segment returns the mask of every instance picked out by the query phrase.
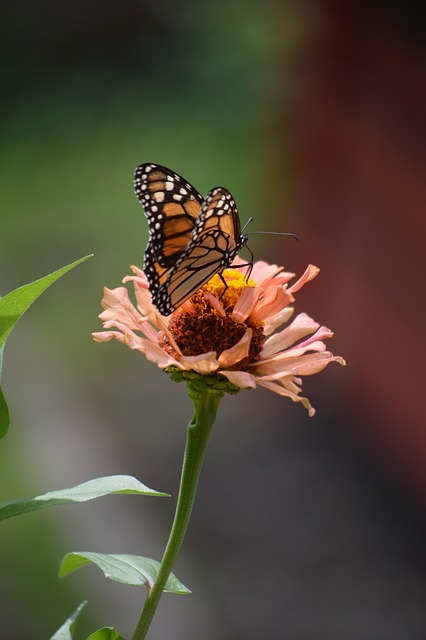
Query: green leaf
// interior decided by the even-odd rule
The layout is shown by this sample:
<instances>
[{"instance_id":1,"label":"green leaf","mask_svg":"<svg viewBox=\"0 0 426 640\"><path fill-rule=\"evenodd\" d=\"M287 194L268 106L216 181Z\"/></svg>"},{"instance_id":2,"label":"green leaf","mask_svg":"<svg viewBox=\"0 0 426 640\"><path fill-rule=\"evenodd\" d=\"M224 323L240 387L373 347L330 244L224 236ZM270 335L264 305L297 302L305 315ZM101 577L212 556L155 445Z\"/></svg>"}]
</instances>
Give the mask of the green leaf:
<instances>
[{"instance_id":1,"label":"green leaf","mask_svg":"<svg viewBox=\"0 0 426 640\"><path fill-rule=\"evenodd\" d=\"M0 385L0 439L4 437L8 431L10 422L9 417L9 412L7 404ZM4 348L4 343L0 348L0 379L1 381L2 369L3 356Z\"/></svg>"},{"instance_id":2,"label":"green leaf","mask_svg":"<svg viewBox=\"0 0 426 640\"><path fill-rule=\"evenodd\" d=\"M86 640L125 640L114 628L110 627L105 627L98 630L89 636Z\"/></svg>"},{"instance_id":3,"label":"green leaf","mask_svg":"<svg viewBox=\"0 0 426 640\"><path fill-rule=\"evenodd\" d=\"M74 552L66 555L61 564L59 572L59 577L64 577L76 570L89 563L94 563L102 570L106 578L125 584L137 586L145 586L149 589L151 589L157 577L160 566L160 563L149 558L125 554L104 554L88 552ZM165 592L180 594L187 594L191 592L171 573L164 588Z\"/></svg>"},{"instance_id":4,"label":"green leaf","mask_svg":"<svg viewBox=\"0 0 426 640\"><path fill-rule=\"evenodd\" d=\"M58 270L31 283L24 285L5 295L0 301L0 346L3 345L8 335L16 323L29 307L39 296L43 292L60 277L85 260L92 256L88 255Z\"/></svg>"},{"instance_id":5,"label":"green leaf","mask_svg":"<svg viewBox=\"0 0 426 640\"><path fill-rule=\"evenodd\" d=\"M9 412L8 407L3 394L1 387L0 388L0 439L4 437L8 431L10 422L9 417Z\"/></svg>"},{"instance_id":6,"label":"green leaf","mask_svg":"<svg viewBox=\"0 0 426 640\"><path fill-rule=\"evenodd\" d=\"M78 618L82 610L88 602L84 601L79 605L71 615L60 628L56 632L49 640L74 640L74 632L77 618Z\"/></svg>"},{"instance_id":7,"label":"green leaf","mask_svg":"<svg viewBox=\"0 0 426 640\"><path fill-rule=\"evenodd\" d=\"M0 503L0 520L2 520L47 507L84 502L97 498L112 494L132 494L162 497L168 496L168 494L158 492L147 487L132 476L122 475L115 475L94 479L71 488L54 491L49 492L35 497L23 498L13 501Z\"/></svg>"},{"instance_id":8,"label":"green leaf","mask_svg":"<svg viewBox=\"0 0 426 640\"><path fill-rule=\"evenodd\" d=\"M0 382L2 371L2 361L4 345L7 337L18 320L41 293L60 277L79 264L88 259L92 255L88 255L40 279L25 285L9 293L2 298L0 296ZM9 426L9 413L7 404L3 393L0 386L0 440L7 433Z\"/></svg>"}]
</instances>

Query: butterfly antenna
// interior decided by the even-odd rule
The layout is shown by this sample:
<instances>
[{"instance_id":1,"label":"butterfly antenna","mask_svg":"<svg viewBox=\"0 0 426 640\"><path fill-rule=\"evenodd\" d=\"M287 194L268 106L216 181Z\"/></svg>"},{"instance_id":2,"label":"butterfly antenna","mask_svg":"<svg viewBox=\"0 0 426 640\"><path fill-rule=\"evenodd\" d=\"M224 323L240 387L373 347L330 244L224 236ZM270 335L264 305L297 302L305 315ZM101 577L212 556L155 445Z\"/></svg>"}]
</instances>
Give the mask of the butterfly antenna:
<instances>
[{"instance_id":1,"label":"butterfly antenna","mask_svg":"<svg viewBox=\"0 0 426 640\"><path fill-rule=\"evenodd\" d=\"M293 233L289 232L283 232L263 231L256 231L245 234L247 235L273 235L288 236L292 237L297 241L299 240L298 236Z\"/></svg>"},{"instance_id":2,"label":"butterfly antenna","mask_svg":"<svg viewBox=\"0 0 426 640\"><path fill-rule=\"evenodd\" d=\"M294 238L297 242L299 240L298 236L290 232L283 232L263 231L255 231L247 233L244 235L271 235L290 236ZM241 228L241 233L243 234L248 225L253 221L253 217L250 217L244 225L242 229Z\"/></svg>"},{"instance_id":3,"label":"butterfly antenna","mask_svg":"<svg viewBox=\"0 0 426 640\"><path fill-rule=\"evenodd\" d=\"M246 222L241 230L241 233L244 233L245 230L249 224L253 221L253 217L250 217Z\"/></svg>"}]
</instances>

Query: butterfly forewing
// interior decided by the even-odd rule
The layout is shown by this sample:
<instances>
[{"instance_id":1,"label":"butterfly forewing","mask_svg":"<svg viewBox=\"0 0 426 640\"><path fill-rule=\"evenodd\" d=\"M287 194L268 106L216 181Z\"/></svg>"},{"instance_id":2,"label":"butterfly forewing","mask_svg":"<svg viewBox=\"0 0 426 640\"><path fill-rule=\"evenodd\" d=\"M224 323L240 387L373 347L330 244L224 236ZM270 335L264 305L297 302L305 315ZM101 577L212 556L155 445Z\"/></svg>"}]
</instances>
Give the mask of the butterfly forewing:
<instances>
[{"instance_id":1,"label":"butterfly forewing","mask_svg":"<svg viewBox=\"0 0 426 640\"><path fill-rule=\"evenodd\" d=\"M217 273L230 265L238 251L245 242L245 238L240 235L240 225L235 202L230 193L225 188L217 187L209 192L204 201L188 247L171 270L166 280L167 297L173 309L179 306Z\"/></svg>"},{"instance_id":2,"label":"butterfly forewing","mask_svg":"<svg viewBox=\"0 0 426 640\"><path fill-rule=\"evenodd\" d=\"M201 208L202 196L185 180L181 176L162 166L153 164L143 164L136 168L134 182L136 195L141 203L148 221L149 229L149 241L147 249L151 247L159 263L166 268L172 266L185 249L191 237L193 229Z\"/></svg>"}]
</instances>

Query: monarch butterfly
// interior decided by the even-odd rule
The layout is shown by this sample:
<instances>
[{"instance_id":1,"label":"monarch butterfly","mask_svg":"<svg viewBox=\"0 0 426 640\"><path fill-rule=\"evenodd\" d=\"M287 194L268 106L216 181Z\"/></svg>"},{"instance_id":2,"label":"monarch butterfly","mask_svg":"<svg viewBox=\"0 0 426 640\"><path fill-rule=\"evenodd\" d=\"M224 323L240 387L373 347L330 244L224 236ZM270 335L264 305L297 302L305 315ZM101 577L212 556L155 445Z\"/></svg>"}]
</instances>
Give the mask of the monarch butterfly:
<instances>
[{"instance_id":1,"label":"monarch butterfly","mask_svg":"<svg viewBox=\"0 0 426 640\"><path fill-rule=\"evenodd\" d=\"M163 315L168 315L181 305L216 274L221 272L230 265L237 254L247 241L247 236L242 234L236 204L230 192L222 187L214 187L204 198L188 182L176 173L160 165L145 163L136 168L134 176L135 193L143 207L149 225L149 240L146 248L143 267L148 280L152 302Z\"/></svg>"}]
</instances>

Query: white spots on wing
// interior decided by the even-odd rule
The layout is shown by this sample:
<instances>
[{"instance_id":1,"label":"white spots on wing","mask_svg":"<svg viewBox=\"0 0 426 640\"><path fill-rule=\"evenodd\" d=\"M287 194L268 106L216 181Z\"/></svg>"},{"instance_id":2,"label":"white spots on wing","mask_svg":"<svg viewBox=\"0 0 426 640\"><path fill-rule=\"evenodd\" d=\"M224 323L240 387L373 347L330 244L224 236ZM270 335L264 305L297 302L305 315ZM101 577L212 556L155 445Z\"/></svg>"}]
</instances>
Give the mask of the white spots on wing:
<instances>
[{"instance_id":1,"label":"white spots on wing","mask_svg":"<svg viewBox=\"0 0 426 640\"><path fill-rule=\"evenodd\" d=\"M157 191L159 192L155 192L152 197L153 197L154 200L159 203L163 202L165 198L165 193L162 191Z\"/></svg>"}]
</instances>

